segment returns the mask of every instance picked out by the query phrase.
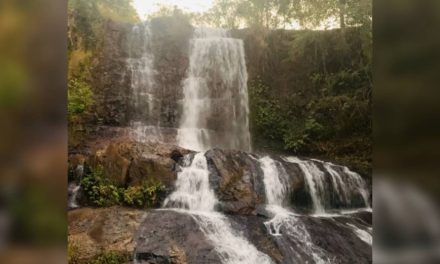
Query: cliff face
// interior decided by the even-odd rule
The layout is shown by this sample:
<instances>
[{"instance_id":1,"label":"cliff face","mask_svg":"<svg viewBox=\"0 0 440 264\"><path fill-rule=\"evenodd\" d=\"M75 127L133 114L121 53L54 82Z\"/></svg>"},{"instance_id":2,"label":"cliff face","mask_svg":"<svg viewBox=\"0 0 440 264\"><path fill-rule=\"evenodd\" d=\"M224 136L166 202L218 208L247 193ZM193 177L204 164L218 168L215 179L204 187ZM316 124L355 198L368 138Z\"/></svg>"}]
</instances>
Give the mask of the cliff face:
<instances>
[{"instance_id":1,"label":"cliff face","mask_svg":"<svg viewBox=\"0 0 440 264\"><path fill-rule=\"evenodd\" d=\"M359 29L353 28L343 32L338 30L322 31L305 31L283 30L259 32L250 29L236 30L232 32L232 37L244 40L247 67L250 112L249 121L254 149L269 152L282 152L286 151L290 154L312 156L336 161L354 168L365 176L371 174L371 73L365 51L365 46ZM136 113L133 105L132 84L134 77L126 60L132 57L141 58L141 47L128 38L133 25L108 22L103 34L98 54L93 61L92 82L95 98L93 113L98 125L127 126L129 122L149 116L145 124L173 129L179 127L182 117L183 82L188 75L190 43L194 28L186 21L175 17L160 17L149 22L151 43L150 51L154 56L153 64L154 88L152 94L152 109L147 110L150 106L146 104L140 107L141 113ZM232 111L222 106L214 106L218 115L224 111ZM209 126L221 130L218 120L208 120L215 126ZM131 45L131 55L127 46ZM213 88L219 83L212 83ZM170 133L175 135L175 130Z\"/></svg>"},{"instance_id":2,"label":"cliff face","mask_svg":"<svg viewBox=\"0 0 440 264\"><path fill-rule=\"evenodd\" d=\"M142 49L135 43L129 43L129 35L132 29L132 25L108 21L102 37L102 41L99 55L95 59L92 66L92 84L95 97L95 110L96 117L102 124L114 126L126 126L134 115L131 94L131 85L133 74L126 63L130 55L128 47L129 44L137 58L143 55L135 51ZM188 65L188 47L193 28L187 23L183 23L173 18L159 18L151 21L151 51L154 55L154 77L156 89L154 93L155 109L158 113L153 122L165 127L178 127L181 111L178 102L182 97L182 90L181 83L184 78Z\"/></svg>"}]
</instances>

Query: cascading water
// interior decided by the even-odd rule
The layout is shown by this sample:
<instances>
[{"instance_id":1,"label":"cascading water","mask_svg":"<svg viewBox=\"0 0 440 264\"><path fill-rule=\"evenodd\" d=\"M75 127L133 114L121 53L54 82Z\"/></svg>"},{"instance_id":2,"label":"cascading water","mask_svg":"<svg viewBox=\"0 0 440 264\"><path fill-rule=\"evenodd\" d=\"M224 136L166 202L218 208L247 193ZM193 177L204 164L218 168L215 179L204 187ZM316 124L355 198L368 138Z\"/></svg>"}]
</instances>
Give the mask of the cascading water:
<instances>
[{"instance_id":1,"label":"cascading water","mask_svg":"<svg viewBox=\"0 0 440 264\"><path fill-rule=\"evenodd\" d=\"M267 204L265 209L274 215L269 221L265 222L266 227L271 235L274 235L286 255L291 256L292 263L299 262L307 263L303 256L309 257L316 263L330 263L323 256L325 252L321 249L315 246L305 226L298 217L284 206L286 198L288 197L290 186L288 181L289 177L282 164L267 156L260 159L261 168L263 172L263 178L265 189ZM284 239L294 240L295 245L300 245L301 253L289 246L291 242Z\"/></svg>"},{"instance_id":2,"label":"cascading water","mask_svg":"<svg viewBox=\"0 0 440 264\"><path fill-rule=\"evenodd\" d=\"M285 160L292 163L298 164L304 176L313 204L315 214L324 214L332 197L332 195L336 197L340 207L355 207L359 205L359 203L355 203L353 199L359 196L362 198L362 206L369 207L368 196L368 191L365 183L361 176L345 167L335 165L331 163L317 160L302 160L295 157L286 157ZM331 186L328 185L325 172L330 176ZM324 170L320 169L316 163L321 163Z\"/></svg>"},{"instance_id":3,"label":"cascading water","mask_svg":"<svg viewBox=\"0 0 440 264\"><path fill-rule=\"evenodd\" d=\"M182 103L183 107L183 112L178 133L177 140L180 146L199 151L206 150L213 147L220 147L224 149L236 149L250 151L251 147L249 129L248 112L247 71L242 40L231 38L226 30L200 28L195 30L191 44L189 68L186 78L183 82L183 88L184 98Z\"/></svg>"},{"instance_id":4,"label":"cascading water","mask_svg":"<svg viewBox=\"0 0 440 264\"><path fill-rule=\"evenodd\" d=\"M148 22L133 25L131 32L128 35L127 44L128 42L128 53L129 57L126 61L128 72L130 76L130 85L131 91L130 96L131 108L130 115L132 131L132 136L139 141L154 140L159 141L163 141L159 125L158 106L156 102L156 92L154 62L154 55L152 51L152 35L150 25Z\"/></svg>"},{"instance_id":5,"label":"cascading water","mask_svg":"<svg viewBox=\"0 0 440 264\"><path fill-rule=\"evenodd\" d=\"M273 262L268 256L258 250L243 237L242 237L233 230L227 218L223 215L215 210L218 201L209 183L209 172L207 162L204 153L198 153L194 156L192 162L189 155L185 157L182 169L178 174L178 178L176 182L176 190L164 201L164 207L180 209L179 212L186 213L192 216L196 221L203 232L213 244L223 263L230 264L256 264L254 263L268 264Z\"/></svg>"}]
</instances>

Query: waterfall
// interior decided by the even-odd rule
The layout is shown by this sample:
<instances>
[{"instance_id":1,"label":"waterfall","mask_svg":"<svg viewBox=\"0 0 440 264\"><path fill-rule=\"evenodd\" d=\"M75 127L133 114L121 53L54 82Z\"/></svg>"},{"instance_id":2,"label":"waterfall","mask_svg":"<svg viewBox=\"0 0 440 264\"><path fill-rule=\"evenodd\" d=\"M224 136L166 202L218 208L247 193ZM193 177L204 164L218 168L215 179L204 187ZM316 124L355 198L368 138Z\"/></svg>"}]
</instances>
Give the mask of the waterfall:
<instances>
[{"instance_id":1,"label":"waterfall","mask_svg":"<svg viewBox=\"0 0 440 264\"><path fill-rule=\"evenodd\" d=\"M329 263L330 261L324 259L325 252L320 248L314 245L305 225L301 222L300 218L284 206L285 201L289 194L290 186L288 182L289 176L281 163L267 156L259 160L263 174L263 178L267 202L266 209L274 215L269 221L265 222L266 227L269 233L277 238L277 243L281 244L281 248L285 250L286 255L293 257L292 261L300 263L307 263L301 255L305 255L312 259L316 263ZM289 239L293 239L295 244L300 246L297 250L302 252L295 251L290 245Z\"/></svg>"},{"instance_id":2,"label":"waterfall","mask_svg":"<svg viewBox=\"0 0 440 264\"><path fill-rule=\"evenodd\" d=\"M181 212L186 213L192 216L198 224L202 231L213 244L223 263L228 264L268 264L273 262L269 257L255 248L251 243L234 231L228 219L223 215L215 210L218 201L209 183L209 172L206 158L204 153L197 153L191 161L190 155L185 156L181 170L178 174L175 191L165 200L164 207L177 209Z\"/></svg>"},{"instance_id":3,"label":"waterfall","mask_svg":"<svg viewBox=\"0 0 440 264\"><path fill-rule=\"evenodd\" d=\"M159 118L156 94L154 62L154 55L152 51L152 35L150 25L147 21L133 26L127 40L128 48L128 57L126 61L127 68L130 78L130 100L131 104L129 113L132 130L132 137L139 141L154 140L159 141L163 141L159 126Z\"/></svg>"},{"instance_id":4,"label":"waterfall","mask_svg":"<svg viewBox=\"0 0 440 264\"><path fill-rule=\"evenodd\" d=\"M326 209L330 209L330 202L332 199L336 199L340 207L356 207L360 205L359 202L355 202L354 198L360 196L362 200L362 205L369 208L368 195L369 194L365 183L361 176L344 166L340 166L327 162L316 160L311 161L301 160L296 157L285 157L286 161L298 164L304 176L314 207L314 212L317 214L321 214L326 213ZM331 176L329 178L331 185L329 185L325 175ZM316 164L322 164L323 170Z\"/></svg>"},{"instance_id":5,"label":"waterfall","mask_svg":"<svg viewBox=\"0 0 440 264\"><path fill-rule=\"evenodd\" d=\"M251 148L248 115L247 71L242 40L231 38L226 30L218 29L199 28L195 30L194 35L190 43L190 56L189 67L186 78L183 82L183 92L184 96L182 104L183 108L182 117L177 137L178 144L183 147L199 151L206 150L213 147L220 147L224 149L236 149L250 151Z\"/></svg>"},{"instance_id":6,"label":"waterfall","mask_svg":"<svg viewBox=\"0 0 440 264\"><path fill-rule=\"evenodd\" d=\"M184 156L184 158L182 171L178 173L178 178L176 182L176 190L165 200L164 205L166 207L174 207L187 209L191 211L204 211L209 212L214 211L215 207L218 202L213 191L210 187L209 180L209 174L207 162L204 153L197 153L191 161L191 155Z\"/></svg>"}]
</instances>

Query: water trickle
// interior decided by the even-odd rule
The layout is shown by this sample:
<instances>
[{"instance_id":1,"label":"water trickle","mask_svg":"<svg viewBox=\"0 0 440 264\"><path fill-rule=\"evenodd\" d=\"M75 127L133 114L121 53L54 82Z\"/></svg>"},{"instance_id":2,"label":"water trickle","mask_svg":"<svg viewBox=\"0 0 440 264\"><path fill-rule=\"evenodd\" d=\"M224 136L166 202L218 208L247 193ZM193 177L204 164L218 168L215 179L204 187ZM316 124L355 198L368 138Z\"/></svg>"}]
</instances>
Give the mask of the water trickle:
<instances>
[{"instance_id":1,"label":"water trickle","mask_svg":"<svg viewBox=\"0 0 440 264\"><path fill-rule=\"evenodd\" d=\"M228 219L220 213L215 211L215 207L218 201L214 193L209 184L209 174L206 157L203 153L198 153L191 159L190 155L185 156L181 170L178 174L175 191L165 200L164 207L175 208L180 212L189 214L195 219L202 231L213 244L223 263L228 264L256 264L254 263L269 264L273 262L270 257L259 251L248 241L233 229Z\"/></svg>"},{"instance_id":2,"label":"water trickle","mask_svg":"<svg viewBox=\"0 0 440 264\"><path fill-rule=\"evenodd\" d=\"M206 150L213 147L220 147L224 149L238 149L247 151L251 150L248 115L249 111L248 107L247 74L243 43L240 39L230 38L228 31L220 29L199 28L195 30L194 35L191 41L189 69L186 78L183 82L183 111L177 138L178 143L183 147L199 151Z\"/></svg>"},{"instance_id":3,"label":"water trickle","mask_svg":"<svg viewBox=\"0 0 440 264\"><path fill-rule=\"evenodd\" d=\"M130 86L131 90L130 95L131 103L130 120L133 133L132 136L137 140L141 141L150 140L161 140L160 131L158 128L159 118L158 107L155 102L157 101L156 96L156 92L154 62L154 55L152 51L152 36L150 24L145 22L133 26L131 31L128 35L127 44L128 42L128 57L126 61L127 69L130 79ZM149 134L153 127L156 133Z\"/></svg>"}]
</instances>

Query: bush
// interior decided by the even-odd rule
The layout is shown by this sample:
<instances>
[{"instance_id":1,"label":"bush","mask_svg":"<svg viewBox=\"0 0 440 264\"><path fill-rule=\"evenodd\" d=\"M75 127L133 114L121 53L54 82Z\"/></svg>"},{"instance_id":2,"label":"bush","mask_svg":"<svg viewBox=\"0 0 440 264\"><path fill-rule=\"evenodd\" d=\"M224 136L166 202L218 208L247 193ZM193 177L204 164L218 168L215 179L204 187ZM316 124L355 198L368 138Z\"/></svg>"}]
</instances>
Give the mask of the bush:
<instances>
[{"instance_id":1,"label":"bush","mask_svg":"<svg viewBox=\"0 0 440 264\"><path fill-rule=\"evenodd\" d=\"M93 100L92 98L93 94L90 86L86 82L81 80L77 78L70 78L68 85L68 113L71 118L74 116L79 115L85 112L88 107L92 104Z\"/></svg>"},{"instance_id":2,"label":"bush","mask_svg":"<svg viewBox=\"0 0 440 264\"><path fill-rule=\"evenodd\" d=\"M111 184L109 180L104 177L103 173L103 169L101 166L97 166L91 173L85 176L81 182L81 185L85 192L87 198L92 204L100 207L104 207L121 204L121 190L115 186Z\"/></svg>"},{"instance_id":3,"label":"bush","mask_svg":"<svg viewBox=\"0 0 440 264\"><path fill-rule=\"evenodd\" d=\"M140 186L132 186L125 188L119 188L113 185L103 174L103 168L99 165L89 174L84 177L81 183L83 189L84 189L87 199L94 205L100 207L106 207L116 205L123 205L140 208L154 207L159 205L160 197L165 191L165 186L160 182L155 181L153 182L145 182Z\"/></svg>"},{"instance_id":4,"label":"bush","mask_svg":"<svg viewBox=\"0 0 440 264\"><path fill-rule=\"evenodd\" d=\"M129 206L142 207L140 208L147 207L153 207L158 206L159 198L165 191L165 187L162 183L158 182L153 182L149 183L145 183L141 186L135 186L129 187L125 189L123 197L124 197L124 203Z\"/></svg>"}]
</instances>

